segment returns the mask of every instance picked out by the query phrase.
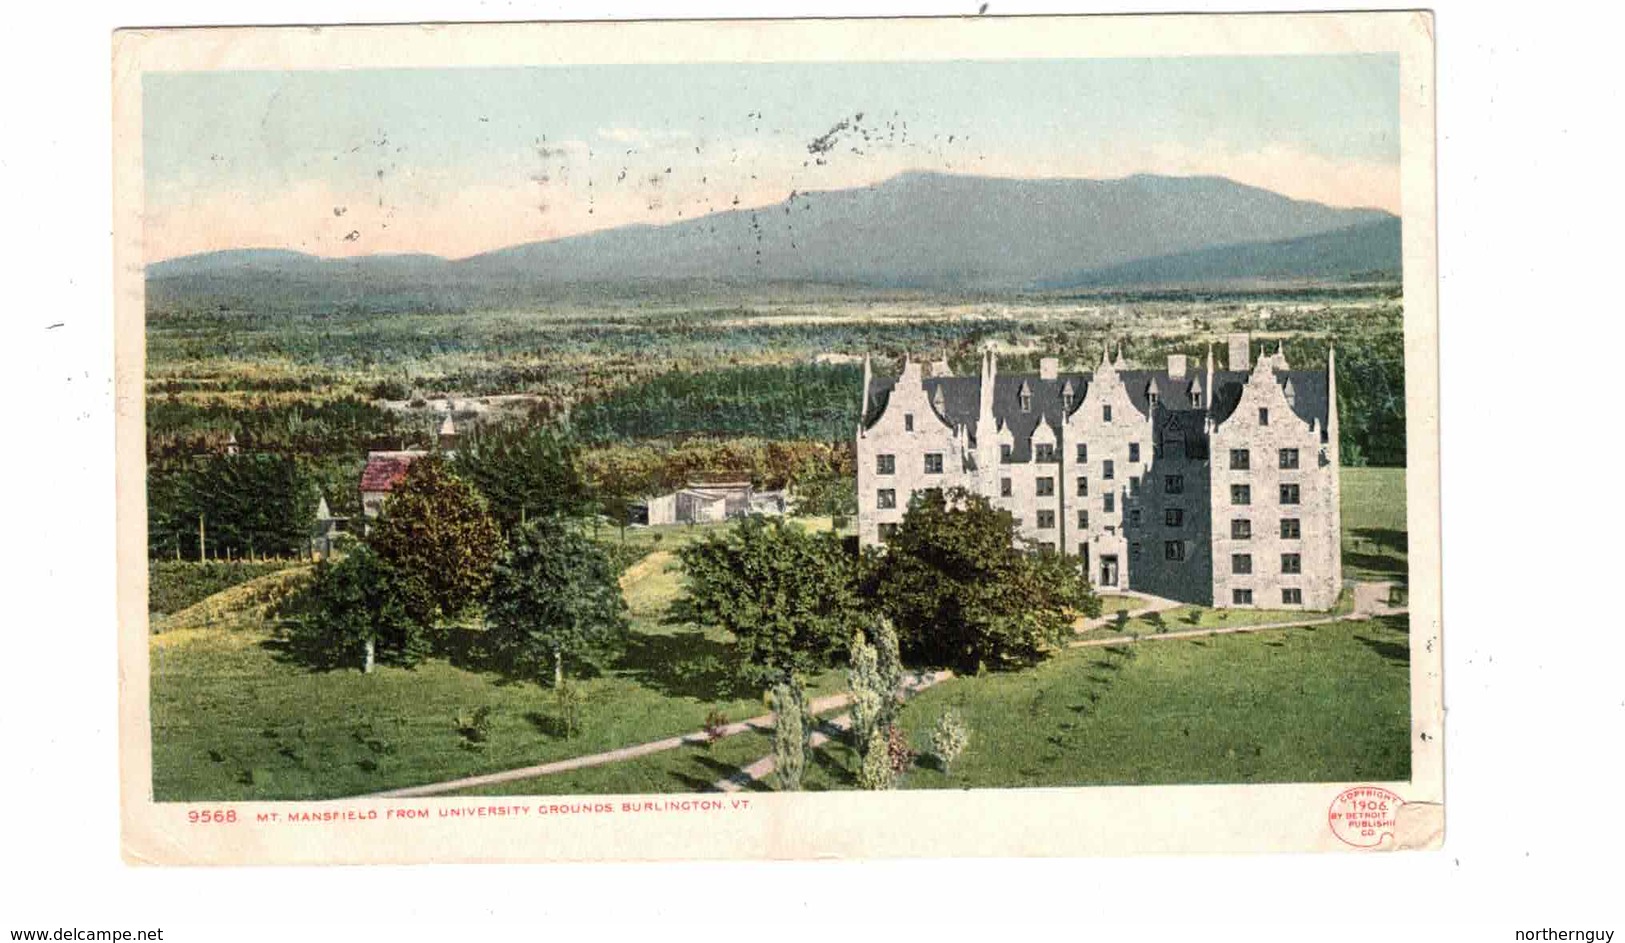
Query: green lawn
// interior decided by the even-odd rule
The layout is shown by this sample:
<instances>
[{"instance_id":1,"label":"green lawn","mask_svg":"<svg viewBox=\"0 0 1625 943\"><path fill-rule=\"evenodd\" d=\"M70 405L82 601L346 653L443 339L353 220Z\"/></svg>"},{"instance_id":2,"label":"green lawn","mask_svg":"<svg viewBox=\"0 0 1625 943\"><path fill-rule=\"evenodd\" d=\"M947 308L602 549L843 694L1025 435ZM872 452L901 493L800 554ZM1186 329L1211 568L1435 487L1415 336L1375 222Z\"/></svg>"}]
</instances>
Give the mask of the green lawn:
<instances>
[{"instance_id":1,"label":"green lawn","mask_svg":"<svg viewBox=\"0 0 1625 943\"><path fill-rule=\"evenodd\" d=\"M1245 634L1071 650L1033 670L956 679L921 693L905 707L901 721L917 751L926 749L932 724L950 707L960 711L971 729L971 743L948 777L922 759L901 784L909 789L1127 784L1225 783L1407 779L1409 772L1409 688L1407 623L1403 616L1385 619ZM848 788L855 763L844 743L826 751L809 769L807 789Z\"/></svg>"},{"instance_id":2,"label":"green lawn","mask_svg":"<svg viewBox=\"0 0 1625 943\"><path fill-rule=\"evenodd\" d=\"M666 621L664 604L679 595L677 567L654 562L627 582L634 631L626 655L609 675L584 681L584 728L573 740L560 736L550 690L533 684L513 682L469 664L465 656L471 630L448 630L446 651L413 670L381 666L370 676L354 671L315 672L284 657L265 625L253 619L171 628L152 641L154 791L158 800L328 798L376 791L551 761L699 730L708 712L717 707L736 720L766 712L757 692L730 692L727 677L729 640L720 630ZM453 717L490 707L489 739L477 748L466 745ZM811 679L814 695L830 694L845 685L840 670Z\"/></svg>"},{"instance_id":3,"label":"green lawn","mask_svg":"<svg viewBox=\"0 0 1625 943\"><path fill-rule=\"evenodd\" d=\"M1341 473L1344 578L1357 580L1408 582L1408 568L1406 470L1402 468L1342 468Z\"/></svg>"}]
</instances>

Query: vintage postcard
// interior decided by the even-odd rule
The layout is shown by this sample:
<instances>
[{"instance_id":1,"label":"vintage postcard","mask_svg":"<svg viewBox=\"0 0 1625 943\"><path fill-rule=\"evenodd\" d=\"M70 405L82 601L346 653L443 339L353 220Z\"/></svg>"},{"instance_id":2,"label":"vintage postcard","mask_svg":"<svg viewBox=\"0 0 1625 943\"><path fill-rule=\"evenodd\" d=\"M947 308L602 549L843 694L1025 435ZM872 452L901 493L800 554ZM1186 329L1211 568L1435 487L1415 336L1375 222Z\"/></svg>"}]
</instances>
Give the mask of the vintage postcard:
<instances>
[{"instance_id":1,"label":"vintage postcard","mask_svg":"<svg viewBox=\"0 0 1625 943\"><path fill-rule=\"evenodd\" d=\"M129 862L202 864L1342 851L1436 848L1443 837L1432 22L1427 13L612 23L122 31L114 38L123 843Z\"/></svg>"}]
</instances>

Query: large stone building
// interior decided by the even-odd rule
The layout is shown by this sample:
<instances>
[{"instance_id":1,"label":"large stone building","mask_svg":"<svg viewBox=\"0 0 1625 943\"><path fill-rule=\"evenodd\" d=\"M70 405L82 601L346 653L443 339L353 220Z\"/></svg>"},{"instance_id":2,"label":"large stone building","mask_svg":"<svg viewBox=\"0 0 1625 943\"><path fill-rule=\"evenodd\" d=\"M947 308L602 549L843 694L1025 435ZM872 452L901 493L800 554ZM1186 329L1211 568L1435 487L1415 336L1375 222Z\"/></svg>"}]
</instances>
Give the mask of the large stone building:
<instances>
[{"instance_id":1,"label":"large stone building","mask_svg":"<svg viewBox=\"0 0 1625 943\"><path fill-rule=\"evenodd\" d=\"M1137 369L1104 353L1093 373L1062 373L1053 357L1042 360L1039 375L1001 375L995 354L984 353L979 376L953 377L945 365L906 361L897 379L876 377L865 360L863 413L856 439L860 541L878 545L902 520L911 497L924 489L963 486L1013 514L1020 535L1034 545L1079 555L1092 581L1102 590L1128 588L1194 603L1227 607L1328 609L1342 590L1335 351L1325 371L1290 370L1281 348L1250 363L1251 341L1245 334L1230 337L1226 370L1216 370L1211 349L1198 369L1183 355L1171 355L1163 369Z\"/></svg>"}]
</instances>

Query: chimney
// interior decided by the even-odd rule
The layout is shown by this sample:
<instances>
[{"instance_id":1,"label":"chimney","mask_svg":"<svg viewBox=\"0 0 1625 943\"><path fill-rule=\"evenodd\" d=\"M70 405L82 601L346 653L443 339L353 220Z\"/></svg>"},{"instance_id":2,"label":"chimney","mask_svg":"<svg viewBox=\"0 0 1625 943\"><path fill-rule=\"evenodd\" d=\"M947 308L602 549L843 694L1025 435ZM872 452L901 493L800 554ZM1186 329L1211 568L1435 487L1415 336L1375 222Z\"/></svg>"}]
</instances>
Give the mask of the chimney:
<instances>
[{"instance_id":1,"label":"chimney","mask_svg":"<svg viewBox=\"0 0 1625 943\"><path fill-rule=\"evenodd\" d=\"M1247 333L1234 333L1227 336L1228 348L1227 369L1231 371L1242 372L1250 370L1250 359L1249 355L1250 337Z\"/></svg>"},{"instance_id":2,"label":"chimney","mask_svg":"<svg viewBox=\"0 0 1625 943\"><path fill-rule=\"evenodd\" d=\"M1045 357L1040 360L1040 379L1047 380L1054 380L1058 378L1058 358L1052 357Z\"/></svg>"},{"instance_id":3,"label":"chimney","mask_svg":"<svg viewBox=\"0 0 1625 943\"><path fill-rule=\"evenodd\" d=\"M1167 374L1172 379L1181 379L1185 377L1187 370L1187 357L1183 354L1169 354L1167 362Z\"/></svg>"}]
</instances>

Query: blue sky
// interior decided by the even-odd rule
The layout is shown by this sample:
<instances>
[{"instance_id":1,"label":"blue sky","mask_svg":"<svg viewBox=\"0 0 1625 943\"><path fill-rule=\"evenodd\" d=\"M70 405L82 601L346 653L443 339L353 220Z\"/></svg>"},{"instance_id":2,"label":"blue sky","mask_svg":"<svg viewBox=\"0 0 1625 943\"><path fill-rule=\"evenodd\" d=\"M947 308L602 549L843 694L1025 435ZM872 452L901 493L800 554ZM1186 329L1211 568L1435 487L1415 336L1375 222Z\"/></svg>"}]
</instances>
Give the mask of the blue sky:
<instances>
[{"instance_id":1,"label":"blue sky","mask_svg":"<svg viewBox=\"0 0 1625 943\"><path fill-rule=\"evenodd\" d=\"M850 64L647 65L365 71L176 73L147 75L143 94L148 260L217 248L275 245L332 255L385 251L426 251L455 257L503 245L636 222L659 223L731 207L779 202L790 192L868 184L909 169L1030 177L1213 173L1327 203L1398 208L1399 102L1397 58L1374 55ZM817 155L808 145L846 122Z\"/></svg>"}]
</instances>

